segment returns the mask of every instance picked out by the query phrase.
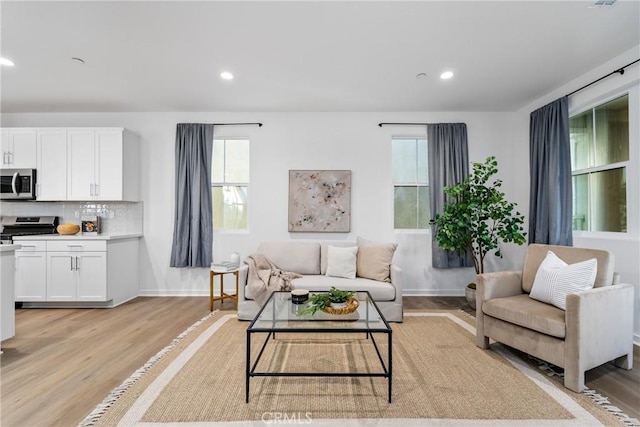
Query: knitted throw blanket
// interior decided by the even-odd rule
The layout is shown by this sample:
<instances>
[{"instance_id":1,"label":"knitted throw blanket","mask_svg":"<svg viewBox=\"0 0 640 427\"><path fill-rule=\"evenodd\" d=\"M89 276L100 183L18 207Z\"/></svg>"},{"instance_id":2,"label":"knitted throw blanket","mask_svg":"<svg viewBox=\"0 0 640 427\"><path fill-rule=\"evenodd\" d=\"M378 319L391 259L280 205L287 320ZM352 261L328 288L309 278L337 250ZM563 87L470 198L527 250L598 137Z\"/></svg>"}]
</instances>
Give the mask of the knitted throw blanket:
<instances>
[{"instance_id":1,"label":"knitted throw blanket","mask_svg":"<svg viewBox=\"0 0 640 427\"><path fill-rule=\"evenodd\" d=\"M262 306L272 292L277 291L287 291L292 289L291 281L296 278L303 277L299 274L294 272L286 272L281 270L263 255L258 253L249 255L244 262L249 265L248 274L247 285L257 303Z\"/></svg>"}]
</instances>

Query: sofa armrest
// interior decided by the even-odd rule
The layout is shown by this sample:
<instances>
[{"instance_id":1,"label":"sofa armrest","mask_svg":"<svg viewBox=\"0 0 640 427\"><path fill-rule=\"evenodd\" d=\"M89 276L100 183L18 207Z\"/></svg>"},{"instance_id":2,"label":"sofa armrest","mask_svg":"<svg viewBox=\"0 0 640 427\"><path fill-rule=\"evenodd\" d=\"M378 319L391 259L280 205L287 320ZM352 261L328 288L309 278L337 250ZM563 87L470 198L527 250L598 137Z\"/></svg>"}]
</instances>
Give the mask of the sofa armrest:
<instances>
[{"instance_id":1,"label":"sofa armrest","mask_svg":"<svg viewBox=\"0 0 640 427\"><path fill-rule=\"evenodd\" d=\"M518 295L523 293L522 288L522 273L519 271L504 271L498 272L479 274L476 279L477 285L476 299L481 301L492 299Z\"/></svg>"},{"instance_id":2,"label":"sofa armrest","mask_svg":"<svg viewBox=\"0 0 640 427\"><path fill-rule=\"evenodd\" d=\"M247 284L249 266L246 264L242 264L239 269L239 276L238 293L237 297L238 299L238 303L245 300L245 288Z\"/></svg>"},{"instance_id":3,"label":"sofa armrest","mask_svg":"<svg viewBox=\"0 0 640 427\"><path fill-rule=\"evenodd\" d=\"M399 267L395 265L390 265L390 279L391 283L395 288L395 295L396 295L395 299L402 301L402 275L403 277L402 271Z\"/></svg>"},{"instance_id":4,"label":"sofa armrest","mask_svg":"<svg viewBox=\"0 0 640 427\"><path fill-rule=\"evenodd\" d=\"M572 294L567 295L565 316L566 328L566 359L576 360L581 371L587 370L606 362L627 354L632 354L633 343L634 289L631 284L618 284L595 288Z\"/></svg>"},{"instance_id":5,"label":"sofa armrest","mask_svg":"<svg viewBox=\"0 0 640 427\"><path fill-rule=\"evenodd\" d=\"M519 271L504 271L498 272L479 274L476 278L476 346L487 349L489 346L489 337L485 334L484 327L484 320L483 305L485 300L487 300L518 295L523 293L522 288L522 273Z\"/></svg>"}]
</instances>

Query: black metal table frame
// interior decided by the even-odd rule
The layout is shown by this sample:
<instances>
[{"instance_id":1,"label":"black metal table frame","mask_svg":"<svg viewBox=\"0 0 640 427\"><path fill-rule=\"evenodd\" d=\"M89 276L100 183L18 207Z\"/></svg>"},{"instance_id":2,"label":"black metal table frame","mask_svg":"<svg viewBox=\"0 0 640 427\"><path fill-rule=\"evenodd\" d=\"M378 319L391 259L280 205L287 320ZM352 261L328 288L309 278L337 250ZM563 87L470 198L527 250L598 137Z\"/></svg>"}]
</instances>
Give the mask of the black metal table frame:
<instances>
[{"instance_id":1,"label":"black metal table frame","mask_svg":"<svg viewBox=\"0 0 640 427\"><path fill-rule=\"evenodd\" d=\"M287 293L289 292L278 291L271 294L247 329L246 336L246 379L245 383L246 397L246 403L249 403L250 383L250 377L383 377L388 379L388 402L392 403L392 330L368 291L358 291L367 294L367 298L375 307L387 329L373 328L375 329L363 328L356 329L346 328L325 329L309 327L277 330L274 325L279 322L283 322L287 320L276 320L275 315L276 302L272 304L274 313L271 328L252 328L276 293ZM326 373L314 372L257 372L256 368L270 339L275 339L276 332L291 333L366 333L366 339L371 339L382 367L383 372L353 372L349 373L341 372ZM252 366L251 362L251 335L256 333L268 333L266 338ZM388 346L387 363L385 363L373 333L382 333L387 334ZM322 322L323 320L301 320L301 322L309 323ZM368 311L368 303L366 306Z\"/></svg>"}]
</instances>

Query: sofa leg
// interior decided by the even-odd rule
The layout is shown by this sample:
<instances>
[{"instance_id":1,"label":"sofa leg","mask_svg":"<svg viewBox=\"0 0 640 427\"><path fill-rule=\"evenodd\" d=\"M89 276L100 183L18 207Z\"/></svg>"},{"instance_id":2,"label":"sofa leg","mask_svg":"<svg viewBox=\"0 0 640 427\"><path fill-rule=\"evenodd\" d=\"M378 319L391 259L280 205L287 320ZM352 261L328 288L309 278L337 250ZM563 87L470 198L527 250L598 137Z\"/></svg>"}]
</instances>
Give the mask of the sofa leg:
<instances>
[{"instance_id":1,"label":"sofa leg","mask_svg":"<svg viewBox=\"0 0 640 427\"><path fill-rule=\"evenodd\" d=\"M477 335L476 338L476 345L481 348L486 349L490 348L489 343L489 337L484 336L480 335Z\"/></svg>"},{"instance_id":2,"label":"sofa leg","mask_svg":"<svg viewBox=\"0 0 640 427\"><path fill-rule=\"evenodd\" d=\"M584 372L579 370L577 367L572 367L566 366L564 373L564 386L569 389L573 391L578 393L582 392L585 388L584 378L585 378Z\"/></svg>"},{"instance_id":3,"label":"sofa leg","mask_svg":"<svg viewBox=\"0 0 640 427\"><path fill-rule=\"evenodd\" d=\"M628 354L615 359L614 362L615 366L628 370L631 370L633 366L633 350Z\"/></svg>"}]
</instances>

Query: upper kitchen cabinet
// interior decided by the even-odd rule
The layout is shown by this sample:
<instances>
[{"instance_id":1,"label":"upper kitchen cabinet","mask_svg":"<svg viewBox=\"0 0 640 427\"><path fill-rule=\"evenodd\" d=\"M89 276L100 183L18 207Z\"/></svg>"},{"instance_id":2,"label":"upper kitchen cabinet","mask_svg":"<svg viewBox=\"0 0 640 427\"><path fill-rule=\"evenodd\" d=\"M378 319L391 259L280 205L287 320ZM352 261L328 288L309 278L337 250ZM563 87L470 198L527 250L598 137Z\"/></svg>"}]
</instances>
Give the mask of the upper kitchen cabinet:
<instances>
[{"instance_id":1,"label":"upper kitchen cabinet","mask_svg":"<svg viewBox=\"0 0 640 427\"><path fill-rule=\"evenodd\" d=\"M5 128L1 130L1 137L2 159L1 168L6 169L36 169L36 129L32 128Z\"/></svg>"},{"instance_id":2,"label":"upper kitchen cabinet","mask_svg":"<svg viewBox=\"0 0 640 427\"><path fill-rule=\"evenodd\" d=\"M66 200L67 190L67 131L63 128L37 128L37 171L36 200L41 201L57 201Z\"/></svg>"},{"instance_id":3,"label":"upper kitchen cabinet","mask_svg":"<svg viewBox=\"0 0 640 427\"><path fill-rule=\"evenodd\" d=\"M67 200L76 200L135 201L139 200L138 163L138 151L137 142L130 133L121 128L73 128L67 130Z\"/></svg>"}]
</instances>

